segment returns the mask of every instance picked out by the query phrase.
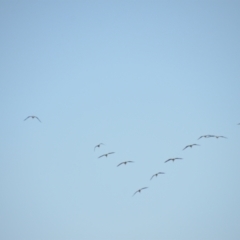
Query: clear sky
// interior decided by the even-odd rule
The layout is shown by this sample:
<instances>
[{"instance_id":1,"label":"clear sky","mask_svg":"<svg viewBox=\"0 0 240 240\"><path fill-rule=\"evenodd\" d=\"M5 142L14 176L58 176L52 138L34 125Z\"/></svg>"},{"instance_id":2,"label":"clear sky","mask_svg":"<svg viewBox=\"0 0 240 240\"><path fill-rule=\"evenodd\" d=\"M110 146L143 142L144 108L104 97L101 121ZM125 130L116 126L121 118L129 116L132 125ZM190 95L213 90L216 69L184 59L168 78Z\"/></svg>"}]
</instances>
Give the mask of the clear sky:
<instances>
[{"instance_id":1,"label":"clear sky","mask_svg":"<svg viewBox=\"0 0 240 240\"><path fill-rule=\"evenodd\" d=\"M240 1L31 1L1 1L0 3L0 101L1 117L0 140L0 239L7 240L123 240L216 240L240 240L240 173L240 107ZM225 138L197 138L207 134L227 136ZM164 163L168 158L179 157L184 159ZM30 115L37 115L41 122L36 119L23 120ZM159 171L166 173L150 180L151 176ZM194 143L201 145L182 150L186 145ZM107 157L97 158L107 152L116 152ZM135 161L126 165L116 166L123 161ZM149 187L133 196L134 192L143 187ZM98 143L105 143L99 148L93 149Z\"/></svg>"}]
</instances>

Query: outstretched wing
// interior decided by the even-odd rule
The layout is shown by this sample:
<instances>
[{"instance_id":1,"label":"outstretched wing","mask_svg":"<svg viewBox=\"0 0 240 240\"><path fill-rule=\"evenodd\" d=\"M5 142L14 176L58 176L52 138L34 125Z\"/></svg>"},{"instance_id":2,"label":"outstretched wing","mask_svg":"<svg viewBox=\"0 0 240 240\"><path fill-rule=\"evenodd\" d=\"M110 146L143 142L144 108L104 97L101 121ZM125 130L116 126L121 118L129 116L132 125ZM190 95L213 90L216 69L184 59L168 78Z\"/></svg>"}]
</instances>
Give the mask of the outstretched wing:
<instances>
[{"instance_id":1,"label":"outstretched wing","mask_svg":"<svg viewBox=\"0 0 240 240\"><path fill-rule=\"evenodd\" d=\"M209 137L217 137L214 135L209 135Z\"/></svg>"},{"instance_id":2,"label":"outstretched wing","mask_svg":"<svg viewBox=\"0 0 240 240\"><path fill-rule=\"evenodd\" d=\"M214 135L209 135L211 134L204 136L207 138L214 137Z\"/></svg>"},{"instance_id":3,"label":"outstretched wing","mask_svg":"<svg viewBox=\"0 0 240 240\"><path fill-rule=\"evenodd\" d=\"M121 162L121 163L117 165L117 167L125 163L123 162Z\"/></svg>"},{"instance_id":4,"label":"outstretched wing","mask_svg":"<svg viewBox=\"0 0 240 240\"><path fill-rule=\"evenodd\" d=\"M107 155L108 154L104 154L98 157L99 158L100 158Z\"/></svg>"},{"instance_id":5,"label":"outstretched wing","mask_svg":"<svg viewBox=\"0 0 240 240\"><path fill-rule=\"evenodd\" d=\"M152 180L152 178L157 175L156 174L152 175L153 176L149 179L151 180Z\"/></svg>"},{"instance_id":6,"label":"outstretched wing","mask_svg":"<svg viewBox=\"0 0 240 240\"><path fill-rule=\"evenodd\" d=\"M221 138L226 138L228 137L222 136L218 136Z\"/></svg>"},{"instance_id":7,"label":"outstretched wing","mask_svg":"<svg viewBox=\"0 0 240 240\"><path fill-rule=\"evenodd\" d=\"M107 154L112 154L116 152L114 152L110 152Z\"/></svg>"},{"instance_id":8,"label":"outstretched wing","mask_svg":"<svg viewBox=\"0 0 240 240\"><path fill-rule=\"evenodd\" d=\"M184 149L183 147L183 150L189 147L191 145L187 145Z\"/></svg>"},{"instance_id":9,"label":"outstretched wing","mask_svg":"<svg viewBox=\"0 0 240 240\"><path fill-rule=\"evenodd\" d=\"M28 116L28 117L24 119L24 121L31 117L32 116Z\"/></svg>"},{"instance_id":10,"label":"outstretched wing","mask_svg":"<svg viewBox=\"0 0 240 240\"><path fill-rule=\"evenodd\" d=\"M98 146L97 144L94 148L94 152L96 148L101 146L100 145L99 143Z\"/></svg>"},{"instance_id":11,"label":"outstretched wing","mask_svg":"<svg viewBox=\"0 0 240 240\"><path fill-rule=\"evenodd\" d=\"M36 116L34 117L36 118L40 121L38 122L41 122L39 118Z\"/></svg>"},{"instance_id":12,"label":"outstretched wing","mask_svg":"<svg viewBox=\"0 0 240 240\"><path fill-rule=\"evenodd\" d=\"M173 159L169 159L165 161L165 163L172 160Z\"/></svg>"},{"instance_id":13,"label":"outstretched wing","mask_svg":"<svg viewBox=\"0 0 240 240\"><path fill-rule=\"evenodd\" d=\"M138 190L131 196L133 196L138 192L140 191Z\"/></svg>"}]
</instances>

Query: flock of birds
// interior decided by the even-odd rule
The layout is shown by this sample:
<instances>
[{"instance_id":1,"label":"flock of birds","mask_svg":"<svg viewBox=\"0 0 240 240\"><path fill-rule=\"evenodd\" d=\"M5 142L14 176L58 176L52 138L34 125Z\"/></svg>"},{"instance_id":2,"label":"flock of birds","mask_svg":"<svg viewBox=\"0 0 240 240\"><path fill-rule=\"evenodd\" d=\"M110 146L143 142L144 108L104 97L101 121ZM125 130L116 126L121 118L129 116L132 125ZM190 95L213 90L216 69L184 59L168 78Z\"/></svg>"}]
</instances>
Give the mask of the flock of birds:
<instances>
[{"instance_id":1,"label":"flock of birds","mask_svg":"<svg viewBox=\"0 0 240 240\"><path fill-rule=\"evenodd\" d=\"M208 134L210 135L203 135L198 138L198 140L202 138L224 138L226 139L227 137L219 135L212 135ZM182 158L176 157L175 158L171 158L167 159L164 163L166 163L170 161L174 162L176 160L182 160ZM198 144L193 143L195 144L190 144L185 146L182 150L184 150L188 148L191 148L195 146L201 146ZM109 157L107 156L113 154L116 152L109 152L104 154L103 154L98 157L98 158L107 157ZM129 163L134 163L134 161L125 161L120 163L116 166L118 167L122 165L125 165ZM40 122L42 121L36 116L32 115L24 119L24 121L30 118L35 119L36 119ZM141 193L141 191L146 189L149 187L143 187L134 192L132 196L133 196L137 193ZM156 177L160 174L166 174L163 172L158 172L154 174L153 174L150 179L151 180L155 177ZM99 143L94 147L94 151L97 149L95 148L100 148L105 143ZM239 123L236 125L240 125L240 123Z\"/></svg>"},{"instance_id":2,"label":"flock of birds","mask_svg":"<svg viewBox=\"0 0 240 240\"><path fill-rule=\"evenodd\" d=\"M203 135L199 137L198 140L202 138L221 138L226 138L225 136L213 135ZM167 159L164 163L166 163L170 161L174 162L176 160L181 160L184 158L174 157L176 158L171 158ZM184 150L188 148L191 148L195 146L201 146L198 144L193 143L195 144L190 144L185 146L182 150ZM149 187L143 187L134 192L132 196L133 196L137 193L141 193L141 191L146 189ZM108 153L101 155L97 158L107 157L111 154L113 154L116 152L108 152ZM118 167L124 164L125 165L129 163L135 163L132 161L125 161L120 163L116 166ZM154 174L153 174L150 179L151 180L155 177L156 177L160 174L165 174L165 172L158 172ZM98 143L94 148L94 152L96 148L100 148L105 143ZM238 124L239 126L240 124L240 123Z\"/></svg>"}]
</instances>

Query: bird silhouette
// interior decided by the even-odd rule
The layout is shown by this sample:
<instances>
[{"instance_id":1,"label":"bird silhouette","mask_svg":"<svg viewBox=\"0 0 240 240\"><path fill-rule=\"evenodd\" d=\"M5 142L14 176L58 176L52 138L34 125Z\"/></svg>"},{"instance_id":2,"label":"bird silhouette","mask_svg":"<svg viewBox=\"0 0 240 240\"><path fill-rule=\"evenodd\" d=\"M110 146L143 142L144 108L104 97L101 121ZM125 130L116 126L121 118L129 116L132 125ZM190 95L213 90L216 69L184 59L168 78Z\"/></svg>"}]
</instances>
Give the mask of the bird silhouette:
<instances>
[{"instance_id":1,"label":"bird silhouette","mask_svg":"<svg viewBox=\"0 0 240 240\"><path fill-rule=\"evenodd\" d=\"M154 177L156 177L160 174L166 174L163 172L159 172L157 173L152 175L152 178L151 176L150 180Z\"/></svg>"},{"instance_id":2,"label":"bird silhouette","mask_svg":"<svg viewBox=\"0 0 240 240\"><path fill-rule=\"evenodd\" d=\"M35 119L33 118L35 118L39 120L39 122L41 122L40 119L36 116L29 116L25 119L24 120L24 121L28 119L29 118Z\"/></svg>"},{"instance_id":3,"label":"bird silhouette","mask_svg":"<svg viewBox=\"0 0 240 240\"><path fill-rule=\"evenodd\" d=\"M215 135L203 135L199 137L198 140L204 137L205 138L215 137L213 136Z\"/></svg>"},{"instance_id":4,"label":"bird silhouette","mask_svg":"<svg viewBox=\"0 0 240 240\"><path fill-rule=\"evenodd\" d=\"M173 161L173 162L178 159L179 159L179 160L183 158L170 158L166 160L165 163L169 161Z\"/></svg>"},{"instance_id":5,"label":"bird silhouette","mask_svg":"<svg viewBox=\"0 0 240 240\"><path fill-rule=\"evenodd\" d=\"M126 162L121 162L121 163L117 165L117 167L123 164L127 165L125 164L129 163L133 163L133 161L124 161Z\"/></svg>"},{"instance_id":6,"label":"bird silhouette","mask_svg":"<svg viewBox=\"0 0 240 240\"><path fill-rule=\"evenodd\" d=\"M218 139L219 138L228 138L224 136L212 136Z\"/></svg>"},{"instance_id":7,"label":"bird silhouette","mask_svg":"<svg viewBox=\"0 0 240 240\"><path fill-rule=\"evenodd\" d=\"M144 187L140 189L135 192L132 196L134 196L138 191L140 193L143 189L147 189L149 187Z\"/></svg>"},{"instance_id":8,"label":"bird silhouette","mask_svg":"<svg viewBox=\"0 0 240 240\"><path fill-rule=\"evenodd\" d=\"M94 152L97 147L100 148L101 145L105 145L102 143L100 143L94 147Z\"/></svg>"},{"instance_id":9,"label":"bird silhouette","mask_svg":"<svg viewBox=\"0 0 240 240\"><path fill-rule=\"evenodd\" d=\"M106 157L110 154L116 153L114 152L110 152L105 154L104 154L98 157L99 158L106 156L104 157Z\"/></svg>"},{"instance_id":10,"label":"bird silhouette","mask_svg":"<svg viewBox=\"0 0 240 240\"><path fill-rule=\"evenodd\" d=\"M189 147L193 148L191 147L195 146L201 146L197 144L189 144L191 145L187 145L183 150Z\"/></svg>"}]
</instances>

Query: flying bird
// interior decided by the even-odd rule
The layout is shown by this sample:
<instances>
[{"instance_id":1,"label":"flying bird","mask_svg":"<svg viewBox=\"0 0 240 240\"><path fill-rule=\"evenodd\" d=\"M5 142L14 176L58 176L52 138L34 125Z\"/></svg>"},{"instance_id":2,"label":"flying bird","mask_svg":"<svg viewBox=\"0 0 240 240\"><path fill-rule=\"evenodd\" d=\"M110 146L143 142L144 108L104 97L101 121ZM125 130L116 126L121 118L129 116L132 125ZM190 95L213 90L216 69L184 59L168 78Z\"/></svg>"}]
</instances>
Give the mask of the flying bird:
<instances>
[{"instance_id":1,"label":"flying bird","mask_svg":"<svg viewBox=\"0 0 240 240\"><path fill-rule=\"evenodd\" d=\"M110 152L105 154L104 154L98 157L99 158L106 156L104 157L106 157L110 154L116 153L114 152Z\"/></svg>"},{"instance_id":2,"label":"flying bird","mask_svg":"<svg viewBox=\"0 0 240 240\"><path fill-rule=\"evenodd\" d=\"M101 145L103 145L105 144L101 143L99 144L94 147L94 152L97 147L100 148Z\"/></svg>"},{"instance_id":3,"label":"flying bird","mask_svg":"<svg viewBox=\"0 0 240 240\"><path fill-rule=\"evenodd\" d=\"M204 136L200 136L198 139L198 140L204 137L205 138L215 137L213 136L215 135L202 135Z\"/></svg>"},{"instance_id":4,"label":"flying bird","mask_svg":"<svg viewBox=\"0 0 240 240\"><path fill-rule=\"evenodd\" d=\"M36 116L29 116L25 119L24 120L24 121L28 119L29 118L35 119L33 118L35 118L39 120L39 122L41 122L40 119Z\"/></svg>"},{"instance_id":5,"label":"flying bird","mask_svg":"<svg viewBox=\"0 0 240 240\"><path fill-rule=\"evenodd\" d=\"M160 174L166 174L163 172L159 172L153 175L152 176L150 180L154 177L156 177Z\"/></svg>"},{"instance_id":6,"label":"flying bird","mask_svg":"<svg viewBox=\"0 0 240 240\"><path fill-rule=\"evenodd\" d=\"M133 195L134 196L138 191L140 194L141 190L146 189L149 187L144 187L136 191Z\"/></svg>"},{"instance_id":7,"label":"flying bird","mask_svg":"<svg viewBox=\"0 0 240 240\"><path fill-rule=\"evenodd\" d=\"M178 159L183 159L181 158L170 158L166 160L165 163L169 161L173 161L173 162Z\"/></svg>"},{"instance_id":8,"label":"flying bird","mask_svg":"<svg viewBox=\"0 0 240 240\"><path fill-rule=\"evenodd\" d=\"M187 145L183 150L189 147L193 148L191 147L195 146L201 146L197 144L189 144L191 145Z\"/></svg>"},{"instance_id":9,"label":"flying bird","mask_svg":"<svg viewBox=\"0 0 240 240\"><path fill-rule=\"evenodd\" d=\"M121 163L117 165L117 167L123 164L127 165L125 164L129 163L133 163L133 161L124 161L126 162L121 162Z\"/></svg>"},{"instance_id":10,"label":"flying bird","mask_svg":"<svg viewBox=\"0 0 240 240\"><path fill-rule=\"evenodd\" d=\"M226 138L228 137L222 136L214 136L212 137L219 138Z\"/></svg>"}]
</instances>

